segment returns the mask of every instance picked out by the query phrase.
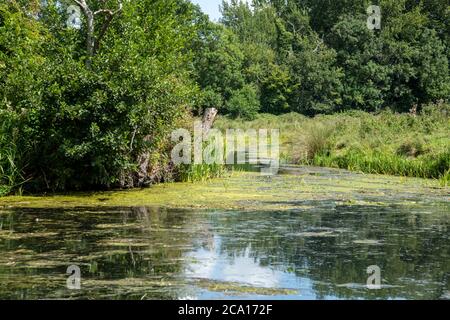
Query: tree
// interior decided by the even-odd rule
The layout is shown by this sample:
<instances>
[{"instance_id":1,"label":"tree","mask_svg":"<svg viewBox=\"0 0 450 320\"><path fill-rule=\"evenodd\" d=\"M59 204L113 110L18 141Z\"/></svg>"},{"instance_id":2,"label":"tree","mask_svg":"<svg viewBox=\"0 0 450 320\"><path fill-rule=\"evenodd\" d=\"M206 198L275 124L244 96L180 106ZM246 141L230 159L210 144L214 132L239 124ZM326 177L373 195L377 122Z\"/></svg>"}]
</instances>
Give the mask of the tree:
<instances>
[{"instance_id":1,"label":"tree","mask_svg":"<svg viewBox=\"0 0 450 320\"><path fill-rule=\"evenodd\" d=\"M169 177L168 134L187 113L195 90L194 84L190 81L187 67L190 56L186 49L195 32L189 7L183 11L179 0L145 0L137 2L124 2L121 14L110 22L107 33L102 37L102 47L90 58L89 69L85 65L86 43L79 40L84 38L87 21L83 21L81 30L69 29L66 25L67 16L64 8L55 2L48 1L46 7L40 7L39 18L29 16L12 2L2 6L2 17L15 17L14 24L7 25L0 35L0 46L7 70L3 73L0 69L2 80L0 84L0 109L2 117L1 136L7 141L14 141L21 153L15 161L22 164L21 174L26 182L23 186L28 190L56 190L98 188L117 186L137 186ZM14 126L3 125L14 120ZM141 155L151 155L144 160ZM37 40L30 41L30 35Z\"/></svg>"},{"instance_id":2,"label":"tree","mask_svg":"<svg viewBox=\"0 0 450 320\"><path fill-rule=\"evenodd\" d=\"M385 56L386 64L392 71L391 83L385 102L385 107L392 107L399 111L408 112L414 104L420 106L443 99L447 99L450 95L450 83L448 55L445 44L438 36L437 32L429 28L429 20L426 12L416 4L412 5L407 1L400 1L384 0L383 5L383 11L388 13L385 18L385 25L379 36L384 46L383 55Z\"/></svg>"},{"instance_id":3,"label":"tree","mask_svg":"<svg viewBox=\"0 0 450 320\"><path fill-rule=\"evenodd\" d=\"M122 12L123 6L122 0L117 0L117 4L115 9L111 9L106 7L108 0L100 0L96 2L98 9L93 9L93 6L88 4L85 0L71 0L75 3L80 7L85 17L86 21L86 42L87 58L86 63L89 68L92 60L91 59L96 52L99 48L102 40L108 30L111 23L115 16ZM96 36L96 21L98 15L104 15L105 17L99 29L98 36Z\"/></svg>"},{"instance_id":4,"label":"tree","mask_svg":"<svg viewBox=\"0 0 450 320\"><path fill-rule=\"evenodd\" d=\"M240 89L233 91L230 98L227 102L226 107L227 112L233 116L250 120L254 119L259 110L260 104L256 89L250 85L244 85L243 89Z\"/></svg>"},{"instance_id":5,"label":"tree","mask_svg":"<svg viewBox=\"0 0 450 320\"><path fill-rule=\"evenodd\" d=\"M330 33L326 38L326 42L337 51L337 64L342 67L344 74L341 93L342 97L342 109L358 109L372 112L380 110L386 106L385 100L391 87L392 68L389 67L389 60L383 51L384 45L380 37L374 32L367 28L364 16L361 15L357 17L349 16L342 16L339 22L336 23Z\"/></svg>"},{"instance_id":6,"label":"tree","mask_svg":"<svg viewBox=\"0 0 450 320\"><path fill-rule=\"evenodd\" d=\"M203 109L213 107L219 109L220 112L226 112L225 106L235 90L242 89L245 83L245 79L243 75L243 69L244 57L234 33L220 25L207 21L200 30L192 46L195 53L193 60L195 79L199 85L202 92L198 108Z\"/></svg>"}]
</instances>

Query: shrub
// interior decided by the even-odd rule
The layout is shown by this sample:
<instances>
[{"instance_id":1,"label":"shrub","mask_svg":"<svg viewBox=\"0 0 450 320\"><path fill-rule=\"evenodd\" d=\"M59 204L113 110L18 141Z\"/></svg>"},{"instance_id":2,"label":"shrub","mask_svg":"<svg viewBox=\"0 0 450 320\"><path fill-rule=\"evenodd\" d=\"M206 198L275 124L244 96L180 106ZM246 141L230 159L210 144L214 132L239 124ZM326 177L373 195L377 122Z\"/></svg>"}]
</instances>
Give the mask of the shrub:
<instances>
[{"instance_id":1,"label":"shrub","mask_svg":"<svg viewBox=\"0 0 450 320\"><path fill-rule=\"evenodd\" d=\"M233 91L231 97L226 105L226 109L232 116L237 117L241 117L247 120L251 120L255 118L260 106L258 96L255 88L249 85L245 85L242 89L240 89Z\"/></svg>"},{"instance_id":2,"label":"shrub","mask_svg":"<svg viewBox=\"0 0 450 320\"><path fill-rule=\"evenodd\" d=\"M164 180L163 172L169 162L166 151L168 134L187 111L194 92L194 85L189 79L185 65L189 57L184 49L194 31L192 26L188 27L189 13L182 13L176 5L177 0L163 1L144 0L137 2L127 2L120 17L113 20L97 54L90 59L91 63L87 65L84 58L86 51L83 30L70 30L58 19L53 19L53 13L61 9L52 1L40 11L40 18L36 20L11 3L0 5L0 14L8 24L0 27L0 118L0 164L2 172L0 184L4 193L23 185L29 191L105 188L120 186L138 186L150 179ZM91 2L93 6L102 4Z\"/></svg>"},{"instance_id":3,"label":"shrub","mask_svg":"<svg viewBox=\"0 0 450 320\"><path fill-rule=\"evenodd\" d=\"M397 149L396 154L400 156L405 156L415 158L425 153L425 148L422 141L418 140L414 140L410 141L407 141L401 144Z\"/></svg>"}]
</instances>

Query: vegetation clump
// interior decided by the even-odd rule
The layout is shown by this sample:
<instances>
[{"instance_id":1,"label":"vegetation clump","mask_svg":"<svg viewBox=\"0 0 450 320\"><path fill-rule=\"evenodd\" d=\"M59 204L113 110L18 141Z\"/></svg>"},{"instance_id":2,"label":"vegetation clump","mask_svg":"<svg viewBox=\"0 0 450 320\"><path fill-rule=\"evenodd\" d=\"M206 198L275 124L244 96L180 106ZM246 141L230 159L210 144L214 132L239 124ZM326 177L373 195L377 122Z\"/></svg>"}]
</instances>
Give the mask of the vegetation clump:
<instances>
[{"instance_id":1,"label":"vegetation clump","mask_svg":"<svg viewBox=\"0 0 450 320\"><path fill-rule=\"evenodd\" d=\"M372 114L360 111L352 111L331 115L323 115L310 118L294 113L279 116L267 115L261 115L253 121L249 122L222 117L215 125L219 128L233 127L252 128L264 127L269 128L279 128L281 135L281 146L282 156L287 163L333 167L375 174L384 174L426 178L439 179L443 185L448 185L450 169L450 137L449 133L450 123L449 115L445 110L449 109L449 105L429 105L419 115L393 113L389 111Z\"/></svg>"}]
</instances>

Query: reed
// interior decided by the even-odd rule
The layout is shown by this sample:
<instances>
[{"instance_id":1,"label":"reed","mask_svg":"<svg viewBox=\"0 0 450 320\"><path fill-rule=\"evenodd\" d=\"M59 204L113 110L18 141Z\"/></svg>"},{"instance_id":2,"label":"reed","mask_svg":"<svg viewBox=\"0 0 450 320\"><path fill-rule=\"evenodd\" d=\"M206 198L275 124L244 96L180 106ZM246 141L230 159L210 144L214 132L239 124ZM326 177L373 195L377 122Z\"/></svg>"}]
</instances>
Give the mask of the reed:
<instances>
[{"instance_id":1,"label":"reed","mask_svg":"<svg viewBox=\"0 0 450 320\"><path fill-rule=\"evenodd\" d=\"M376 114L372 114L360 111L353 111L330 115L323 115L312 118L293 113L278 116L270 115L261 115L253 121L233 120L223 117L216 122L216 127L224 130L227 128L280 129L281 137L281 149L282 161L295 164L324 166L340 168L367 173L438 179L442 185L449 185L450 167L450 104L439 104L425 107L419 115L399 114L387 111Z\"/></svg>"},{"instance_id":2,"label":"reed","mask_svg":"<svg viewBox=\"0 0 450 320\"><path fill-rule=\"evenodd\" d=\"M221 177L226 171L226 166L219 164L195 164L193 165L181 165L178 170L178 177L179 181L184 182L190 182L205 181L214 178Z\"/></svg>"}]
</instances>

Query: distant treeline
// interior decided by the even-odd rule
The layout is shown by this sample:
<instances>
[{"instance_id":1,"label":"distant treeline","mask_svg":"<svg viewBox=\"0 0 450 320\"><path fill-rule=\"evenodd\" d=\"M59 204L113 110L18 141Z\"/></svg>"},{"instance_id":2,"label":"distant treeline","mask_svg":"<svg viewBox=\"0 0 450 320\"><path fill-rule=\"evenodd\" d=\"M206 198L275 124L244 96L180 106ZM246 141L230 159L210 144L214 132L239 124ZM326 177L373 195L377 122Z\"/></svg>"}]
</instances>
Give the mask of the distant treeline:
<instances>
[{"instance_id":1,"label":"distant treeline","mask_svg":"<svg viewBox=\"0 0 450 320\"><path fill-rule=\"evenodd\" d=\"M450 2L440 0L383 0L379 1L347 0L254 0L252 6L240 0L223 1L222 9L223 17L219 25L200 19L204 25L199 29L198 42L194 48L197 81L203 90L203 106L220 106L226 113L251 118L259 111L277 114L295 111L307 115L338 112L344 110L355 109L373 112L388 108L401 112L420 109L422 105L450 97L449 57L450 25ZM378 5L381 10L381 29L370 30L366 24L372 12L367 12L370 5Z\"/></svg>"},{"instance_id":2,"label":"distant treeline","mask_svg":"<svg viewBox=\"0 0 450 320\"><path fill-rule=\"evenodd\" d=\"M357 0L256 1L252 6L234 1L223 3L222 23L212 23L197 6L186 0L142 0L136 1L106 0L5 0L0 2L0 195L23 190L42 191L141 186L152 182L176 179L182 174L170 164L170 132L190 121L192 113L200 114L206 107L216 107L224 114L249 118L260 112L279 114L294 111L308 115L354 109L369 111L391 108L396 111L419 111L422 105L450 97L448 2L440 0L380 0L382 21L380 30L369 30L367 23L369 2Z\"/></svg>"}]
</instances>

